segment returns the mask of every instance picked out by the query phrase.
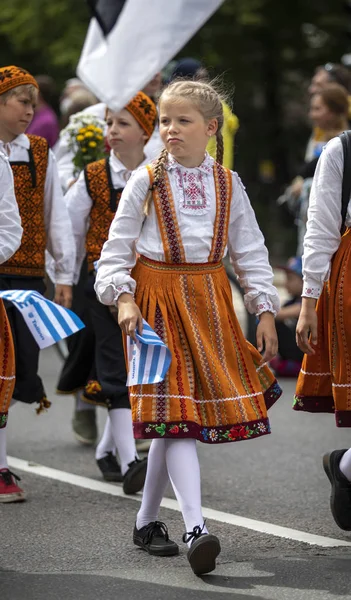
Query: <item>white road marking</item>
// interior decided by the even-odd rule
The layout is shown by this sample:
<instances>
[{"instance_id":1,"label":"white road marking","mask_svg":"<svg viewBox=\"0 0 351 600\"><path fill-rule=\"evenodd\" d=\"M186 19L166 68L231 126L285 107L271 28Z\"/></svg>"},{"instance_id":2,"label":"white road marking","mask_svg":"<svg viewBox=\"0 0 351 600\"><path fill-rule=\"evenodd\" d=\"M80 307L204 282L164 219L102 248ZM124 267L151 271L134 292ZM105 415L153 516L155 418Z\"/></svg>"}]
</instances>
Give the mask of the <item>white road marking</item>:
<instances>
[{"instance_id":1,"label":"white road marking","mask_svg":"<svg viewBox=\"0 0 351 600\"><path fill-rule=\"evenodd\" d=\"M216 510L209 508L203 507L203 513L204 517L215 521L249 529L258 532L273 536L292 540L322 547L351 547L351 541L330 538L280 526ZM8 463L11 468L20 470L25 472L44 477L101 493L136 501L141 502L141 494L130 496L124 494L121 486L100 481L81 476L71 473L55 469L13 457L8 457ZM180 512L178 504L175 500L164 498L161 504L161 507Z\"/></svg>"}]
</instances>

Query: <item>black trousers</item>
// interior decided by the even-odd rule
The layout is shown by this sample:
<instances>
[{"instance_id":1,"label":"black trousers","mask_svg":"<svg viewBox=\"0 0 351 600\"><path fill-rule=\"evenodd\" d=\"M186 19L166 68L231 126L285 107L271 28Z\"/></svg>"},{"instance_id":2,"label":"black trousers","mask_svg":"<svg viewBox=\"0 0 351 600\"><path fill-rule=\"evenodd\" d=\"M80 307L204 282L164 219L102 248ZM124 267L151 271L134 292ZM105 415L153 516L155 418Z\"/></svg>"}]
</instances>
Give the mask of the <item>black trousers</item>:
<instances>
[{"instance_id":1,"label":"black trousers","mask_svg":"<svg viewBox=\"0 0 351 600\"><path fill-rule=\"evenodd\" d=\"M67 340L68 355L62 368L56 390L60 393L74 393L76 390L84 388L87 383L90 379L96 379L95 360L95 336L90 315L90 310L85 291L88 276L86 260L82 267L79 280L77 285L73 286L72 310L79 316L85 325L83 329L68 337Z\"/></svg>"},{"instance_id":2,"label":"black trousers","mask_svg":"<svg viewBox=\"0 0 351 600\"><path fill-rule=\"evenodd\" d=\"M90 315L95 337L95 364L97 379L101 386L102 392L110 401L109 409L122 408L130 408L128 389L126 385L127 374L124 354L122 334L120 327L111 314L107 306L100 303L97 299L94 289L95 275L90 273L87 280L86 293L90 310Z\"/></svg>"},{"instance_id":3,"label":"black trousers","mask_svg":"<svg viewBox=\"0 0 351 600\"><path fill-rule=\"evenodd\" d=\"M22 402L31 404L36 402L40 403L46 396L42 380L38 375L39 357L40 348L30 332L22 316L18 310L12 303L4 301L11 328L14 342L15 354L16 381L13 398ZM0 288L2 291L7 290L34 290L42 294L46 293L44 280L40 278L18 277L8 277L0 276Z\"/></svg>"}]
</instances>

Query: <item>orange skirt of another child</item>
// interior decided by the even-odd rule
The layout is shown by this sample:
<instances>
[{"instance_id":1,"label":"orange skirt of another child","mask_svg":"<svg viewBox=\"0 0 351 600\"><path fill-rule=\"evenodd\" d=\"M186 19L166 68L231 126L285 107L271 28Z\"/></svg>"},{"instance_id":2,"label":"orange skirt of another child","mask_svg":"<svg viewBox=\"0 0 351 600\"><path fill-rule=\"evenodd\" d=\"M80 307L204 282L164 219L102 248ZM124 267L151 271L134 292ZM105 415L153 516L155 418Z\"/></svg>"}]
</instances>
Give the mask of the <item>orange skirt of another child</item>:
<instances>
[{"instance_id":1,"label":"orange skirt of another child","mask_svg":"<svg viewBox=\"0 0 351 600\"><path fill-rule=\"evenodd\" d=\"M6 427L8 416L8 411L12 397L15 384L15 361L14 348L11 330L6 311L3 301L0 298L0 429Z\"/></svg>"},{"instance_id":2,"label":"orange skirt of another child","mask_svg":"<svg viewBox=\"0 0 351 600\"><path fill-rule=\"evenodd\" d=\"M318 327L318 340L314 355L305 355L298 379L293 409L311 412L320 412L335 413L336 425L340 427L351 427L351 229L348 229L342 238L340 246L333 259L329 281L325 285L317 305Z\"/></svg>"},{"instance_id":3,"label":"orange skirt of another child","mask_svg":"<svg viewBox=\"0 0 351 600\"><path fill-rule=\"evenodd\" d=\"M193 438L206 443L222 443L256 438L271 432L266 410L279 398L281 391L272 373L267 366L261 366L262 358L258 351L245 340L234 312L230 285L222 263L190 264L173 264L157 262L141 256L131 274L137 283L136 301L144 318L170 349L172 357L171 365L164 381L157 384L131 386L130 392L135 438Z\"/></svg>"}]
</instances>

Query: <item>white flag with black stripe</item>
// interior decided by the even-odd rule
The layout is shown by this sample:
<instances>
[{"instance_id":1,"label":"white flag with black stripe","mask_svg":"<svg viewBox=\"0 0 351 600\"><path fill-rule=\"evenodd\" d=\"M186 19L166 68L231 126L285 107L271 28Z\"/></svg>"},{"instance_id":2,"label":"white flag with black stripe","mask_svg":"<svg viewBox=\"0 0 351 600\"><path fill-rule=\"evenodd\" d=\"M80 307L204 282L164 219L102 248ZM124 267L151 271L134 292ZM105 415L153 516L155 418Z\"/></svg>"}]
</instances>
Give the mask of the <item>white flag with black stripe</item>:
<instances>
[{"instance_id":1,"label":"white flag with black stripe","mask_svg":"<svg viewBox=\"0 0 351 600\"><path fill-rule=\"evenodd\" d=\"M93 14L77 69L78 76L100 100L116 111L121 110L178 52L215 11L222 4L223 0L153 0L148 2L144 0L87 0L94 13Z\"/></svg>"},{"instance_id":2,"label":"white flag with black stripe","mask_svg":"<svg viewBox=\"0 0 351 600\"><path fill-rule=\"evenodd\" d=\"M39 292L32 290L7 290L0 292L0 298L7 301L11 302L20 312L34 338L41 349L48 347L82 329L85 325L74 312L55 303L45 298Z\"/></svg>"},{"instance_id":3,"label":"white flag with black stripe","mask_svg":"<svg viewBox=\"0 0 351 600\"><path fill-rule=\"evenodd\" d=\"M142 384L151 384L163 381L171 362L171 354L169 349L145 320L143 320L143 330L142 334L136 333L137 342L135 342L127 335L128 371L127 386Z\"/></svg>"}]
</instances>

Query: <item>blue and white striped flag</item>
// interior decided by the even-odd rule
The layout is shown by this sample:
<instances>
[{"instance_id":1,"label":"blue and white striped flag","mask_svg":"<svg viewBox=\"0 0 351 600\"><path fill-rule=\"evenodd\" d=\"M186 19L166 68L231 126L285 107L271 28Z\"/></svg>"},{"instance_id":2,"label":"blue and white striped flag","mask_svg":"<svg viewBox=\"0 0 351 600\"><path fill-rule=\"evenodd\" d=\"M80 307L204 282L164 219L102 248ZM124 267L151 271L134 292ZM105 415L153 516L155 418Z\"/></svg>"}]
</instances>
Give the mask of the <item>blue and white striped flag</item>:
<instances>
[{"instance_id":1,"label":"blue and white striped flag","mask_svg":"<svg viewBox=\"0 0 351 600\"><path fill-rule=\"evenodd\" d=\"M41 349L49 346L69 336L85 327L84 323L70 310L59 305L45 298L37 291L29 290L7 290L0 292L0 298L12 302L22 315L30 331Z\"/></svg>"},{"instance_id":2,"label":"blue and white striped flag","mask_svg":"<svg viewBox=\"0 0 351 600\"><path fill-rule=\"evenodd\" d=\"M137 342L135 342L127 335L127 344L129 368L128 371L127 386L142 384L149 384L162 382L169 368L171 361L171 354L168 348L145 320L143 320L143 331L142 335L136 332Z\"/></svg>"}]
</instances>

